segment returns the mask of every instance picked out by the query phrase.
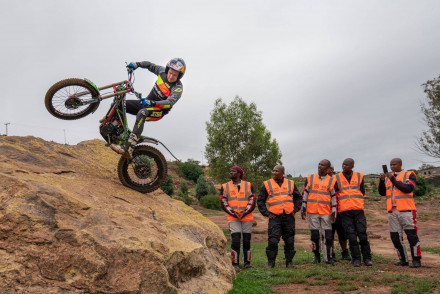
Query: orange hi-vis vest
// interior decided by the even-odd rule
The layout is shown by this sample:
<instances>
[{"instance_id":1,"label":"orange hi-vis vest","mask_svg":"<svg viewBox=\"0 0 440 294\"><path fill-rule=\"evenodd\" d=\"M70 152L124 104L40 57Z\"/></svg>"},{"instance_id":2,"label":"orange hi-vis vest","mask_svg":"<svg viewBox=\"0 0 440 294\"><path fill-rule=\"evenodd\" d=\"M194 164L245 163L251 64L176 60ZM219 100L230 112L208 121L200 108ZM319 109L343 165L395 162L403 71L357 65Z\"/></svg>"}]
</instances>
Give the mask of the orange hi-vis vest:
<instances>
[{"instance_id":1,"label":"orange hi-vis vest","mask_svg":"<svg viewBox=\"0 0 440 294\"><path fill-rule=\"evenodd\" d=\"M249 198L251 194L251 186L250 182L245 181L241 181L240 190L239 192L231 180L229 182L222 185L224 191L228 201L228 205L235 211L233 212L238 212L243 213L246 207L249 202ZM239 221L243 222L253 221L253 213L249 213ZM227 216L228 221L238 220L239 219L228 214Z\"/></svg>"},{"instance_id":2,"label":"orange hi-vis vest","mask_svg":"<svg viewBox=\"0 0 440 294\"><path fill-rule=\"evenodd\" d=\"M280 186L272 179L268 180L264 182L265 187L268 194L267 203L269 212L270 212L276 215L280 215L284 212L287 214L291 214L294 209L293 197L294 185L294 181L285 178L282 185Z\"/></svg>"},{"instance_id":3,"label":"orange hi-vis vest","mask_svg":"<svg viewBox=\"0 0 440 294\"><path fill-rule=\"evenodd\" d=\"M161 74L159 74L157 79L156 84L157 87L164 96L167 97L169 96L171 92L170 90L171 86L167 83L164 82L162 76L161 78ZM166 74L165 75L166 77Z\"/></svg>"},{"instance_id":4,"label":"orange hi-vis vest","mask_svg":"<svg viewBox=\"0 0 440 294\"><path fill-rule=\"evenodd\" d=\"M394 197L396 205L397 210L402 211L416 210L413 196L413 192L409 193L404 193L398 189L394 187ZM391 179L390 181L387 177L385 181L386 188L386 192L387 210L391 212L393 207L391 194L392 184ZM416 174L412 171L407 171L403 170L396 178L399 182L400 181L404 183L409 177L413 172L414 176Z\"/></svg>"},{"instance_id":5,"label":"orange hi-vis vest","mask_svg":"<svg viewBox=\"0 0 440 294\"><path fill-rule=\"evenodd\" d=\"M308 188L309 192L307 199L307 213L312 214L331 215L332 211L331 196L331 192L333 189L336 182L334 176L326 176L322 182L320 182L318 174L309 175L307 177Z\"/></svg>"},{"instance_id":6,"label":"orange hi-vis vest","mask_svg":"<svg viewBox=\"0 0 440 294\"><path fill-rule=\"evenodd\" d=\"M335 175L339 190L337 194L338 212L341 212L351 210L364 210L364 196L360 189L360 185L363 179L363 174L361 173L353 172L351 179L349 183L345 177L342 172Z\"/></svg>"}]
</instances>

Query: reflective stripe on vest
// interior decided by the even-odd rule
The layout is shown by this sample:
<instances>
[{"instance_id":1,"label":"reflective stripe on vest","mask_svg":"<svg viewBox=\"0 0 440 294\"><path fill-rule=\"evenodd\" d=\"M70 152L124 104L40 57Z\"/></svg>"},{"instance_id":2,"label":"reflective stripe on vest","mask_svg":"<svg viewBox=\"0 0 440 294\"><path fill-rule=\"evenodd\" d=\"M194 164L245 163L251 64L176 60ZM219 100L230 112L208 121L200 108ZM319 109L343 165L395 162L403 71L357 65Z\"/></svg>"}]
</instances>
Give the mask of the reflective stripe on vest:
<instances>
[{"instance_id":1,"label":"reflective stripe on vest","mask_svg":"<svg viewBox=\"0 0 440 294\"><path fill-rule=\"evenodd\" d=\"M170 87L172 87L165 83L164 82L160 74L159 74L157 79L156 84L160 91L167 97L171 94Z\"/></svg>"},{"instance_id":2,"label":"reflective stripe on vest","mask_svg":"<svg viewBox=\"0 0 440 294\"><path fill-rule=\"evenodd\" d=\"M337 196L338 208L338 212L341 212L351 210L364 210L364 197L360 189L360 185L363 179L363 174L361 173L353 172L350 182L350 184L342 173L338 173L336 176L336 182L337 180L339 190ZM357 183L356 186L352 184Z\"/></svg>"},{"instance_id":3,"label":"reflective stripe on vest","mask_svg":"<svg viewBox=\"0 0 440 294\"><path fill-rule=\"evenodd\" d=\"M333 189L335 182L334 177L326 176L320 183L318 174L312 174L307 177L308 181L308 185L309 191L307 198L307 213L314 214L331 215L331 210L332 206L331 199L331 192ZM318 184L315 182L318 181Z\"/></svg>"},{"instance_id":4,"label":"reflective stripe on vest","mask_svg":"<svg viewBox=\"0 0 440 294\"><path fill-rule=\"evenodd\" d=\"M284 212L288 214L292 213L294 209L293 196L294 185L294 181L286 179L284 179L283 184L280 186L272 179L264 182L268 195L267 203L269 207L268 208L269 212L274 213L272 214L280 215Z\"/></svg>"},{"instance_id":5,"label":"reflective stripe on vest","mask_svg":"<svg viewBox=\"0 0 440 294\"><path fill-rule=\"evenodd\" d=\"M223 184L223 190L227 199L228 203L232 210L236 212L243 212L246 208L249 202L249 198L251 191L250 183L246 181L241 181L240 189L238 192L232 181L228 181L230 182ZM240 221L244 222L247 221L253 221L253 216L251 212L244 217ZM227 215L228 221L238 220L239 219L228 214Z\"/></svg>"},{"instance_id":6,"label":"reflective stripe on vest","mask_svg":"<svg viewBox=\"0 0 440 294\"><path fill-rule=\"evenodd\" d=\"M412 210L416 210L413 196L413 192L409 193L404 193L395 187L392 190L392 182L387 177L385 182L386 188L386 192L387 210L392 212L393 202L392 204L391 189L394 193L394 198L397 210L402 211ZM399 172L401 173L395 179L404 183L409 179L409 177L413 172L404 171Z\"/></svg>"}]
</instances>

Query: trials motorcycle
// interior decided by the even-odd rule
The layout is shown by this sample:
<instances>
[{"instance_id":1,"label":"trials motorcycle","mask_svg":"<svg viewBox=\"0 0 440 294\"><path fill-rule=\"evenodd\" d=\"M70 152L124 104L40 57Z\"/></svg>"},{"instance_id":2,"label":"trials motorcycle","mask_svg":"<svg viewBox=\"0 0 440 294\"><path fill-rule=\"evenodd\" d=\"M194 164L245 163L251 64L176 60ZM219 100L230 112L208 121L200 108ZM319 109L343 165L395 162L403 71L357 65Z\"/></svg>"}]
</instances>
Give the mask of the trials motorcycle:
<instances>
[{"instance_id":1,"label":"trials motorcycle","mask_svg":"<svg viewBox=\"0 0 440 294\"><path fill-rule=\"evenodd\" d=\"M112 147L111 144L126 144L131 131L128 127L126 113L126 94L130 93L135 95L139 99L146 99L141 97L141 94L135 91L133 87L134 79L134 74L133 70L128 68L128 80L110 84L102 87L97 87L92 81L85 79L72 78L63 80L56 83L47 91L45 98L45 105L50 114L60 119L67 120L76 120L95 112L102 100L114 97L113 101L104 119L101 120L99 128L100 133L106 142L106 146ZM123 185L140 192L147 193L151 192L159 188L163 183L167 175L167 163L162 153L158 150L148 144L162 145L173 157L177 159L163 143L156 139L149 137L141 136L139 141L135 148L130 158L123 154L119 160L117 170L119 179Z\"/></svg>"}]
</instances>

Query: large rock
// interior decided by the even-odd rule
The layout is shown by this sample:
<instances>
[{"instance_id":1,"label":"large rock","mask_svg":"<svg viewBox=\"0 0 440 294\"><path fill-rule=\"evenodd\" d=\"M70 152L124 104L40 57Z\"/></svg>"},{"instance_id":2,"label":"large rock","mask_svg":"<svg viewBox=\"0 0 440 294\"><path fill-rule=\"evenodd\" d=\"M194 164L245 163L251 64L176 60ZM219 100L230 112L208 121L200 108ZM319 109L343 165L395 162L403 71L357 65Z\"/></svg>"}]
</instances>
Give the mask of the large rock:
<instances>
[{"instance_id":1,"label":"large rock","mask_svg":"<svg viewBox=\"0 0 440 294\"><path fill-rule=\"evenodd\" d=\"M216 225L182 202L174 200L159 190L149 194L142 194L122 186L116 175L116 167L119 156L104 146L103 141L97 140L83 142L73 147L46 141L33 137L2 137L0 139L0 286L2 293L224 293L232 287L231 281L234 271L226 252L226 240L222 232Z\"/></svg>"}]
</instances>

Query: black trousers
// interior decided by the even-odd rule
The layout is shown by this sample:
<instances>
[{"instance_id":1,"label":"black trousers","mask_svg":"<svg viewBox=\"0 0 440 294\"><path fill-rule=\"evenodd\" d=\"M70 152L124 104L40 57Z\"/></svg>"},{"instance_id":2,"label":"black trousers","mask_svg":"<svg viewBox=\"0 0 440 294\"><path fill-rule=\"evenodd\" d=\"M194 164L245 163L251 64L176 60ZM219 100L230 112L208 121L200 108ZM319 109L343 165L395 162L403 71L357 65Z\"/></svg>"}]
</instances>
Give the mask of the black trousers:
<instances>
[{"instance_id":1,"label":"black trousers","mask_svg":"<svg viewBox=\"0 0 440 294\"><path fill-rule=\"evenodd\" d=\"M278 251L278 244L281 236L285 244L284 247L284 251L286 263L291 262L295 254L294 247L295 225L295 219L293 213L289 214L282 213L284 214L278 215L275 218L269 219L268 228L268 245L266 251L267 257L269 261L275 261Z\"/></svg>"},{"instance_id":2,"label":"black trousers","mask_svg":"<svg viewBox=\"0 0 440 294\"><path fill-rule=\"evenodd\" d=\"M342 217L337 217L335 223L332 224L332 235L334 240L335 238L335 233L339 234L338 235L338 239L341 240L347 240L347 237L344 228L342 224Z\"/></svg>"},{"instance_id":3,"label":"black trousers","mask_svg":"<svg viewBox=\"0 0 440 294\"><path fill-rule=\"evenodd\" d=\"M166 109L160 109L158 110L152 107L145 108L138 100L126 100L126 112L133 115L136 115L136 121L132 131L135 135L136 134L139 138L143 131L145 121L152 120L156 121L161 119L165 115L169 112L170 108Z\"/></svg>"},{"instance_id":4,"label":"black trousers","mask_svg":"<svg viewBox=\"0 0 440 294\"><path fill-rule=\"evenodd\" d=\"M370 246L368 241L367 232L367 225L365 215L363 210L351 210L347 211L344 211L340 213L341 220L347 237L349 241L350 250L351 254L353 260L361 260L361 251L364 260L368 259L371 260L371 253ZM361 249L359 251L359 244Z\"/></svg>"}]
</instances>

